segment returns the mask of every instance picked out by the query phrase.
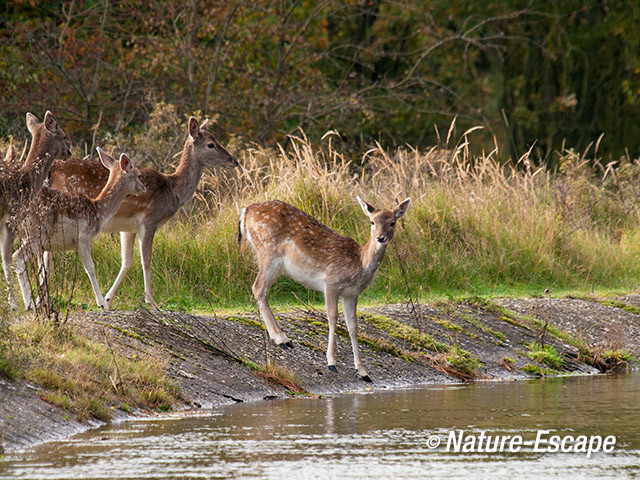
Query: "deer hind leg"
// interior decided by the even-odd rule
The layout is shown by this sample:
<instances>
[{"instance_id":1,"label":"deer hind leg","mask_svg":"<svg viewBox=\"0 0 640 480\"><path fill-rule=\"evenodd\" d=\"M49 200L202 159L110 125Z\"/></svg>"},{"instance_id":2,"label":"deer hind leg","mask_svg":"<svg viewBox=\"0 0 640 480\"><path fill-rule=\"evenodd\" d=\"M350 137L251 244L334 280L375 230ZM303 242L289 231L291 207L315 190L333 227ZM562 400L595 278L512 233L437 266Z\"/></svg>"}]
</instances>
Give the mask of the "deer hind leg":
<instances>
[{"instance_id":1,"label":"deer hind leg","mask_svg":"<svg viewBox=\"0 0 640 480\"><path fill-rule=\"evenodd\" d=\"M332 371L337 372L335 353L335 334L338 316L338 295L330 291L325 291L325 300L329 330L327 349L326 355L328 368Z\"/></svg>"},{"instance_id":2,"label":"deer hind leg","mask_svg":"<svg viewBox=\"0 0 640 480\"><path fill-rule=\"evenodd\" d=\"M351 341L354 360L354 365L359 375L364 381L371 382L371 380L361 360L359 350L357 335L357 297L353 298L347 298L343 297L343 307L345 316L345 320Z\"/></svg>"},{"instance_id":3,"label":"deer hind leg","mask_svg":"<svg viewBox=\"0 0 640 480\"><path fill-rule=\"evenodd\" d=\"M110 309L116 292L131 267L133 263L133 251L136 233L134 232L120 232L121 248L121 268L112 286L105 296L105 302Z\"/></svg>"},{"instance_id":4,"label":"deer hind leg","mask_svg":"<svg viewBox=\"0 0 640 480\"><path fill-rule=\"evenodd\" d=\"M158 309L158 307L153 297L151 282L151 271L152 249L155 232L155 228L149 227L144 227L140 233L140 237L139 239L144 282L145 292L145 299L146 303L150 304L153 308Z\"/></svg>"},{"instance_id":5,"label":"deer hind leg","mask_svg":"<svg viewBox=\"0 0 640 480\"><path fill-rule=\"evenodd\" d=\"M7 299L12 310L17 310L18 306L13 294L13 284L12 263L12 253L14 236L14 232L9 228L4 219L2 219L0 226L0 245L3 267L7 289Z\"/></svg>"},{"instance_id":6,"label":"deer hind leg","mask_svg":"<svg viewBox=\"0 0 640 480\"><path fill-rule=\"evenodd\" d=\"M91 254L90 246L89 242L79 241L78 244L78 255L90 280L98 306L102 308L105 312L110 310L104 299L101 293L96 275L95 266Z\"/></svg>"},{"instance_id":7,"label":"deer hind leg","mask_svg":"<svg viewBox=\"0 0 640 480\"><path fill-rule=\"evenodd\" d=\"M293 348L292 342L280 328L268 303L268 294L270 288L280 275L280 269L274 265L269 269L260 268L252 289L253 294L257 302L259 311L267 328L270 337L275 343L284 348Z\"/></svg>"}]
</instances>

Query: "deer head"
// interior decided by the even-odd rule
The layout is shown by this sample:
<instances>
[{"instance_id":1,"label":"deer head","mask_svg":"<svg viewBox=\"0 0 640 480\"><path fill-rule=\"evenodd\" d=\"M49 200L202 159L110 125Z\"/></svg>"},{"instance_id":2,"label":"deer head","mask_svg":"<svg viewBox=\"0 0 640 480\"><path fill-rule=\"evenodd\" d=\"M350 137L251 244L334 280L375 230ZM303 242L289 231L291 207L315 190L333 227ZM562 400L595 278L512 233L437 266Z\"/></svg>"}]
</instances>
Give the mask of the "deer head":
<instances>
[{"instance_id":1,"label":"deer head","mask_svg":"<svg viewBox=\"0 0 640 480\"><path fill-rule=\"evenodd\" d=\"M128 156L123 152L120 157L118 162L111 156L99 147L97 147L98 154L103 165L110 170L110 177L107 184L111 183L120 182L123 184L123 189L130 194L137 195L146 193L147 189L142 181L142 176L138 168L135 167Z\"/></svg>"},{"instance_id":2,"label":"deer head","mask_svg":"<svg viewBox=\"0 0 640 480\"><path fill-rule=\"evenodd\" d=\"M57 120L51 112L47 111L45 114L44 120L41 124L36 116L30 113L26 113L26 119L27 127L32 136L32 151L37 152L47 152L54 158L67 158L71 156L71 152L69 148L66 134L59 126Z\"/></svg>"},{"instance_id":3,"label":"deer head","mask_svg":"<svg viewBox=\"0 0 640 480\"><path fill-rule=\"evenodd\" d=\"M231 154L215 139L213 135L206 130L208 126L208 120L206 120L200 125L195 117L189 118L189 137L187 142L190 142L193 148L193 154L197 163L205 167L218 167L233 168L238 166L239 164Z\"/></svg>"},{"instance_id":4,"label":"deer head","mask_svg":"<svg viewBox=\"0 0 640 480\"><path fill-rule=\"evenodd\" d=\"M379 210L363 200L358 195L357 200L361 207L364 213L369 219L371 224L370 239L376 241L376 248L385 247L393 238L397 219L401 218L407 211L411 200L408 198L401 202L395 210Z\"/></svg>"}]
</instances>

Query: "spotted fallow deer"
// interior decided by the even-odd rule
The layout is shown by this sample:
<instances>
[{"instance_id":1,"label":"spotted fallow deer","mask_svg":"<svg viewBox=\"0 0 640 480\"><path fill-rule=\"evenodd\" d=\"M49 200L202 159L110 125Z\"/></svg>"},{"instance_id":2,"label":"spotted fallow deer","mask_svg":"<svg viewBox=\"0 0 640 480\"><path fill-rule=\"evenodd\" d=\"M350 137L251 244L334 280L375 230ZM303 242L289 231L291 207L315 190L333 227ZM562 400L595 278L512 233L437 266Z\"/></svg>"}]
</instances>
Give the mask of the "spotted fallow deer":
<instances>
[{"instance_id":1,"label":"spotted fallow deer","mask_svg":"<svg viewBox=\"0 0 640 480\"><path fill-rule=\"evenodd\" d=\"M26 276L26 263L32 255L41 253L40 249L49 252L76 250L91 283L98 305L106 311L109 309L100 291L91 254L91 242L110 220L119 208L127 195L143 195L147 190L142 181L142 174L132 163L127 155L122 153L118 162L98 147L98 153L102 163L109 173L108 180L99 195L92 199L81 193L62 192L47 187L43 187L30 215L34 216L26 219L28 235L13 257L26 309L33 307L30 289ZM46 258L44 263L45 269L49 263Z\"/></svg>"},{"instance_id":2,"label":"spotted fallow deer","mask_svg":"<svg viewBox=\"0 0 640 480\"><path fill-rule=\"evenodd\" d=\"M141 168L142 178L147 190L146 194L126 199L111 221L104 228L104 232L120 232L122 264L118 276L105 297L106 304L110 307L117 290L133 262L133 248L136 235L138 233L145 290L145 301L157 309L152 292L151 279L151 268L152 247L155 233L163 225L192 197L205 168L218 167L234 168L240 165L206 129L208 124L206 120L200 126L195 117L189 119L188 136L183 148L181 160L174 174L167 175L150 168ZM86 159L71 159L64 162L54 162L50 175L50 187L65 191L76 191L95 196L106 182L106 176L96 162Z\"/></svg>"},{"instance_id":3,"label":"spotted fallow deer","mask_svg":"<svg viewBox=\"0 0 640 480\"><path fill-rule=\"evenodd\" d=\"M369 239L363 247L353 239L338 234L311 216L295 207L277 200L252 205L241 210L239 225L239 241L241 245L246 242L254 248L258 263L258 273L252 289L270 337L275 343L283 347L292 347L292 343L277 323L268 302L269 289L279 276L285 275L308 288L324 293L327 312L329 333L326 357L330 371L337 371L335 356L335 332L338 315L338 300L341 296L345 319L351 341L355 367L362 380L371 381L360 358L357 337L357 301L359 296L371 282L383 259L387 245L393 237L397 220L405 214L411 201L408 197L394 210L379 210L357 197L358 202L371 224Z\"/></svg>"},{"instance_id":4,"label":"spotted fallow deer","mask_svg":"<svg viewBox=\"0 0 640 480\"><path fill-rule=\"evenodd\" d=\"M32 143L24 164L17 168L11 161L0 166L0 246L4 272L8 288L8 299L11 307L16 310L17 306L12 294L13 276L11 272L13 245L15 234L8 221L11 216L19 218L23 210L38 194L49 172L52 162L57 158L67 159L71 154L65 132L60 128L56 119L51 112L47 110L42 123L31 113L26 114L27 127L32 136Z\"/></svg>"}]
</instances>

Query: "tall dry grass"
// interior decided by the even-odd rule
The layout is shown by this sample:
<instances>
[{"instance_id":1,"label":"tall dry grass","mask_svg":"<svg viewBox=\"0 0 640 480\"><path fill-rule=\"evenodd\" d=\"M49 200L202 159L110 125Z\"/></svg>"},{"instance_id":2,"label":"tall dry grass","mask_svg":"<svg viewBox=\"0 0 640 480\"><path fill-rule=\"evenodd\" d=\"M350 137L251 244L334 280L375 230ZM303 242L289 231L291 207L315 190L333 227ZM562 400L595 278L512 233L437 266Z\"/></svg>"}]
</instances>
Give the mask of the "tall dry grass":
<instances>
[{"instance_id":1,"label":"tall dry grass","mask_svg":"<svg viewBox=\"0 0 640 480\"><path fill-rule=\"evenodd\" d=\"M239 252L236 242L239 209L254 202L277 198L299 207L339 232L365 243L369 227L354 199L357 194L375 205L388 208L409 195L413 200L376 279L363 298L370 301L397 301L412 295L538 294L546 290L634 289L640 279L640 230L638 226L638 202L640 191L636 185L640 164L623 158L619 164L604 166L594 158L568 150L560 153L560 170L552 173L543 165L536 165L528 153L513 163L501 157L499 148L476 156L470 153L467 133L455 145L450 137L443 148L424 151L408 148L388 152L376 146L359 157L346 157L336 133L326 134L323 145L314 147L303 134L290 137L289 145L273 150L255 147L240 151L241 168L233 172L207 172L193 201L158 234L154 251L154 283L159 297L169 308L228 307L251 304L250 288L255 272L251 252ZM323 299L284 278L273 289L275 301L319 301ZM105 286L117 272L118 249L114 242L103 239L96 245L96 262L111 265L103 281ZM140 268L132 271L118 301L121 307L130 305L143 295Z\"/></svg>"},{"instance_id":2,"label":"tall dry grass","mask_svg":"<svg viewBox=\"0 0 640 480\"><path fill-rule=\"evenodd\" d=\"M423 151L407 147L390 152L376 146L356 157L345 152L338 133L328 132L320 145L312 145L302 132L277 150L255 146L243 149L233 138L226 142L242 164L238 170L206 172L194 199L181 210L177 217L158 232L154 245L153 282L157 300L166 308L179 309L252 306L250 288L255 272L251 251L240 252L236 242L239 209L252 203L277 198L305 210L340 233L365 243L369 226L354 199L358 194L374 205L389 208L399 199L413 198L408 214L403 218L374 284L362 295L365 301L383 302L404 300L406 296L539 294L545 291L634 289L640 280L640 234L638 214L640 163L627 158L605 165L598 159L596 144L584 153L566 149L558 153L557 172L536 163L529 153L514 161L503 157L497 144L490 152L471 153L472 130L456 136L454 123L441 147ZM167 165L179 160L170 153L178 152L185 136L183 122L172 120L167 128L164 124L176 114L164 105L148 131L125 138L105 139L106 148L116 148L141 159L151 151L161 151ZM101 236L94 244L94 255L103 291L112 283L120 264L117 236ZM137 305L143 296L142 270L136 264L116 296L115 308L127 308ZM273 289L272 297L275 302L322 301L320 294L312 293L284 278ZM78 303L93 304L89 283L81 275L73 299Z\"/></svg>"}]
</instances>

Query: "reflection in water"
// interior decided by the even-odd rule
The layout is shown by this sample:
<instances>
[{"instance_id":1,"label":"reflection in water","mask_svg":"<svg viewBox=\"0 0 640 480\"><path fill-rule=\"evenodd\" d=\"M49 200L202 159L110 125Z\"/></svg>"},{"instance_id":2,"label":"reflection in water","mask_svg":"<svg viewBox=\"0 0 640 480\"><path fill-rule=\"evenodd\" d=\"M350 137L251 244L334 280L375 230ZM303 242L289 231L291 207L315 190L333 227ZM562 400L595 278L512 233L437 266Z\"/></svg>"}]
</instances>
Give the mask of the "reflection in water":
<instances>
[{"instance_id":1,"label":"reflection in water","mask_svg":"<svg viewBox=\"0 0 640 480\"><path fill-rule=\"evenodd\" d=\"M538 478L546 476L609 478L633 477L640 467L640 373L626 376L557 378L536 381L429 387L312 399L295 399L225 407L207 415L168 420L133 421L81 435L67 442L51 443L11 457L0 465L0 478L284 478L294 475L300 478L439 478L492 478L508 476L515 478ZM489 435L519 435L532 440L539 429L547 429L558 435L617 435L617 446L613 453L598 453L591 458L578 454L534 453L530 447L518 453L455 453L445 451L446 438L452 429L474 434L484 431ZM427 441L434 435L443 440L440 447L430 450Z\"/></svg>"}]
</instances>

